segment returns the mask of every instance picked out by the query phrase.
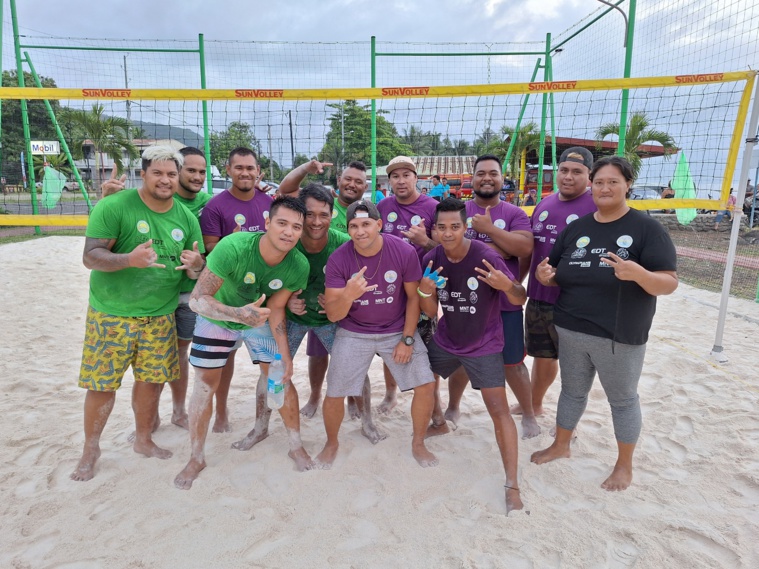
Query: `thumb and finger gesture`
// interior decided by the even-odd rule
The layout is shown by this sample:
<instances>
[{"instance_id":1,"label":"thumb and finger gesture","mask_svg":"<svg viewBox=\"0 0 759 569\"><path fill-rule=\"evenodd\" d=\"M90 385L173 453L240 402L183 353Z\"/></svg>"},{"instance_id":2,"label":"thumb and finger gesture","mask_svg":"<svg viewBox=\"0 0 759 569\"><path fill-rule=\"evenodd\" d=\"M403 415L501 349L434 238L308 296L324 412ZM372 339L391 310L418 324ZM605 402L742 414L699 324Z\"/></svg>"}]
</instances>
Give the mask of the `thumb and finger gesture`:
<instances>
[{"instance_id":1,"label":"thumb and finger gesture","mask_svg":"<svg viewBox=\"0 0 759 569\"><path fill-rule=\"evenodd\" d=\"M152 248L152 239L151 239L135 247L132 252L128 254L129 266L137 268L165 268L164 264L156 263L158 256L156 252Z\"/></svg>"}]
</instances>

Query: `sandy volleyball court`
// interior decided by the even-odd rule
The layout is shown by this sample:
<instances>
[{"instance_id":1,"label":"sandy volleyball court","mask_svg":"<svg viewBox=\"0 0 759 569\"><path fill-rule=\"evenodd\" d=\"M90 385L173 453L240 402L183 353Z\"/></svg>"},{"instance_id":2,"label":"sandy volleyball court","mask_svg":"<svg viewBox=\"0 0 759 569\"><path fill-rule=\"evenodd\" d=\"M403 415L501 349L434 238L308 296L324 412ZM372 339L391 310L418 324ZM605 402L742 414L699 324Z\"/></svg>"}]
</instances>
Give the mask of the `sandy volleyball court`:
<instances>
[{"instance_id":1,"label":"sandy volleyball court","mask_svg":"<svg viewBox=\"0 0 759 569\"><path fill-rule=\"evenodd\" d=\"M390 437L373 447L362 435L357 420L343 423L340 453L332 471L295 472L288 457L286 435L279 417L273 418L270 438L245 453L229 448L252 428L256 371L241 350L230 399L233 433L208 435L208 466L188 493L174 488L173 480L190 455L188 433L170 424L170 395L163 394L157 443L175 453L168 461L136 456L126 438L133 429L129 373L101 441L103 452L92 481L79 484L68 479L81 453L83 391L76 386L87 301L88 271L81 265L82 238L54 237L0 246L0 380L0 568L153 568L186 567L243 568L365 568L376 567L493 568L759 567L759 352L759 304L731 299L724 343L731 363L719 367L708 359L716 327L718 295L684 286L659 302L640 387L644 421L633 484L625 493L610 494L600 488L616 456L610 414L601 386L596 382L571 458L539 467L528 462L531 453L548 445L559 388L555 384L547 398L548 415L539 419L544 432L539 438L520 442L520 486L528 514L505 516L502 468L488 414L477 392L466 391L459 430L428 443L440 460L438 468L420 469L411 455L410 395L402 395L397 409L376 422ZM301 423L305 448L315 457L325 441L321 413ZM298 355L295 381L304 402L307 392L306 357ZM375 405L385 389L378 359L371 370Z\"/></svg>"}]
</instances>

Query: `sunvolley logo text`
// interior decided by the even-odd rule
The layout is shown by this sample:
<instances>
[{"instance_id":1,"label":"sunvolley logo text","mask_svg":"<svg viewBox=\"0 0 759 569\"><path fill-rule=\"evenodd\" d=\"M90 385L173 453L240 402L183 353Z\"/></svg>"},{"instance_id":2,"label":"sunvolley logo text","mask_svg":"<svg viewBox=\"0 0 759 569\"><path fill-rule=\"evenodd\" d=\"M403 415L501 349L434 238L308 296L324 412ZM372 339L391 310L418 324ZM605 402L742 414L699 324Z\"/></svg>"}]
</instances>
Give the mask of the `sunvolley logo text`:
<instances>
[{"instance_id":1,"label":"sunvolley logo text","mask_svg":"<svg viewBox=\"0 0 759 569\"><path fill-rule=\"evenodd\" d=\"M81 94L85 97L108 98L127 98L131 96L131 89L83 89Z\"/></svg>"},{"instance_id":2,"label":"sunvolley logo text","mask_svg":"<svg viewBox=\"0 0 759 569\"><path fill-rule=\"evenodd\" d=\"M252 89L237 89L235 92L235 98L283 98L283 90Z\"/></svg>"},{"instance_id":3,"label":"sunvolley logo text","mask_svg":"<svg viewBox=\"0 0 759 569\"><path fill-rule=\"evenodd\" d=\"M576 88L577 81L560 81L558 82L543 82L529 83L528 91L538 91L561 90L571 90Z\"/></svg>"},{"instance_id":4,"label":"sunvolley logo text","mask_svg":"<svg viewBox=\"0 0 759 569\"><path fill-rule=\"evenodd\" d=\"M394 87L392 88L382 88L382 96L424 96L428 95L430 87Z\"/></svg>"},{"instance_id":5,"label":"sunvolley logo text","mask_svg":"<svg viewBox=\"0 0 759 569\"><path fill-rule=\"evenodd\" d=\"M700 74L684 75L676 76L675 79L676 83L703 83L721 81L724 75L723 73L715 73L711 74Z\"/></svg>"}]
</instances>

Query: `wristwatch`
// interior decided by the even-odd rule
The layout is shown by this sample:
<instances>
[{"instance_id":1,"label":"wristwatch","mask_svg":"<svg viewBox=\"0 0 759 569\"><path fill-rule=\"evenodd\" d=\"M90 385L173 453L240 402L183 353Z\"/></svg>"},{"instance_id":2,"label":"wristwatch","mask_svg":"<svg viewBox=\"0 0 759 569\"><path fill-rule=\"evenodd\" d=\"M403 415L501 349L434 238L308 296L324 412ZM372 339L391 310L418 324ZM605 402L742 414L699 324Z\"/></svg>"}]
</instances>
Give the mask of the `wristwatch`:
<instances>
[{"instance_id":1,"label":"wristwatch","mask_svg":"<svg viewBox=\"0 0 759 569\"><path fill-rule=\"evenodd\" d=\"M413 336L406 336L402 337L402 342L407 346L411 346L414 344L415 340Z\"/></svg>"}]
</instances>

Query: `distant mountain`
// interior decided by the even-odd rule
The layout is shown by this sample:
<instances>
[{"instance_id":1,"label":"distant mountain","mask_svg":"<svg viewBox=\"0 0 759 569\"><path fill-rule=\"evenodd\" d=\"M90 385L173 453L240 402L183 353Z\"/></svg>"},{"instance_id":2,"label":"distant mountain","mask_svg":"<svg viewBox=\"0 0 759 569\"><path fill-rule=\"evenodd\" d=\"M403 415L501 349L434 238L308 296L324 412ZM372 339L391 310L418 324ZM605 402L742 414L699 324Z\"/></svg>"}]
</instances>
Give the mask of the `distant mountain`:
<instances>
[{"instance_id":1,"label":"distant mountain","mask_svg":"<svg viewBox=\"0 0 759 569\"><path fill-rule=\"evenodd\" d=\"M159 124L141 121L133 121L134 127L141 128L145 133L145 138L158 140L163 139L174 139L179 141L186 145L201 148L203 147L203 135L188 128L181 128L176 126Z\"/></svg>"}]
</instances>

